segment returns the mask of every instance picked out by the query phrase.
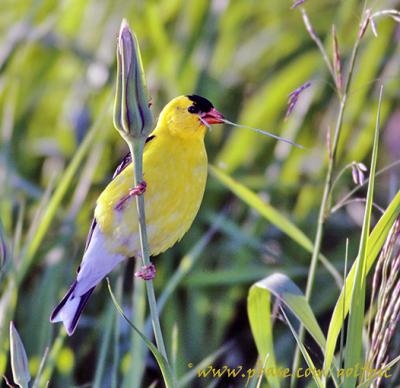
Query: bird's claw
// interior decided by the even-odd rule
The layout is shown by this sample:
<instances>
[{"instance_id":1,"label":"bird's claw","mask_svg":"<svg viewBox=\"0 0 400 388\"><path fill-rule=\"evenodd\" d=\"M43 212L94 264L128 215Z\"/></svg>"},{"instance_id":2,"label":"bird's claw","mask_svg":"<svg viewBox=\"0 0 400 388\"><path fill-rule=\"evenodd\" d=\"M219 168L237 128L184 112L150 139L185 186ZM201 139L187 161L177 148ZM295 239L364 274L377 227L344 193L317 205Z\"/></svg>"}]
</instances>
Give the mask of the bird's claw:
<instances>
[{"instance_id":1,"label":"bird's claw","mask_svg":"<svg viewBox=\"0 0 400 388\"><path fill-rule=\"evenodd\" d=\"M115 209L117 210L121 210L126 201L130 199L133 196L141 195L146 191L147 185L145 181L142 181L135 187L129 190L128 195L125 196L116 204Z\"/></svg>"},{"instance_id":2,"label":"bird's claw","mask_svg":"<svg viewBox=\"0 0 400 388\"><path fill-rule=\"evenodd\" d=\"M151 280L155 277L156 273L156 268L154 264L150 264L150 265L143 266L139 271L135 272L135 277L138 277L143 279L144 280Z\"/></svg>"},{"instance_id":3,"label":"bird's claw","mask_svg":"<svg viewBox=\"0 0 400 388\"><path fill-rule=\"evenodd\" d=\"M130 196L141 195L146 191L147 185L145 181L141 181L137 186L130 190L128 195Z\"/></svg>"}]
</instances>

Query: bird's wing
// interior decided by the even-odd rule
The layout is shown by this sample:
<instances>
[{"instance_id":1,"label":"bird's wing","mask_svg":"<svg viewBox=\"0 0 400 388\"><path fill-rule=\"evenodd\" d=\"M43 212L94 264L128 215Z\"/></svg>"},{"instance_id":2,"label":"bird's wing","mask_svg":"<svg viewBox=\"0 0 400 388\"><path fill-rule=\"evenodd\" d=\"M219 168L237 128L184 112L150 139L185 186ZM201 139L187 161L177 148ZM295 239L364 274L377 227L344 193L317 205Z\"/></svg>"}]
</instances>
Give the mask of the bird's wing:
<instances>
[{"instance_id":1,"label":"bird's wing","mask_svg":"<svg viewBox=\"0 0 400 388\"><path fill-rule=\"evenodd\" d=\"M85 253L89 245L94 231L96 227L97 223L96 219L93 217L92 221L88 234L85 246L85 251L84 249ZM79 267L78 270L79 272Z\"/></svg>"},{"instance_id":2,"label":"bird's wing","mask_svg":"<svg viewBox=\"0 0 400 388\"><path fill-rule=\"evenodd\" d=\"M111 251L106 238L99 228L95 228L92 234L90 243L83 257L78 274L77 273L76 285L73 292L74 297L83 296L94 287L109 273L113 270L116 265L126 258L126 256Z\"/></svg>"},{"instance_id":3,"label":"bird's wing","mask_svg":"<svg viewBox=\"0 0 400 388\"><path fill-rule=\"evenodd\" d=\"M131 153L129 151L122 159L116 168L113 174L111 181L115 179L132 161ZM97 223L96 219L94 218L93 218L88 234L85 246L85 251L86 251L89 245L93 235L93 233L96 227ZM147 137L145 144L149 143L152 140L156 137L155 135L151 135ZM77 271L78 273L79 271L79 267Z\"/></svg>"},{"instance_id":4,"label":"bird's wing","mask_svg":"<svg viewBox=\"0 0 400 388\"><path fill-rule=\"evenodd\" d=\"M84 256L81 264L77 270L77 278L72 285L67 293L51 314L50 321L53 322L63 321L69 335L72 335L75 330L84 307L95 287L117 264L125 258L123 255L109 252L103 236L101 232L97 227L97 220L93 218L86 242ZM132 162L130 152L121 160L112 177L112 181ZM156 136L152 135L147 138L146 144Z\"/></svg>"},{"instance_id":5,"label":"bird's wing","mask_svg":"<svg viewBox=\"0 0 400 388\"><path fill-rule=\"evenodd\" d=\"M114 180L126 167L130 164L132 160L130 152L128 152L122 159L117 167L114 172L111 180Z\"/></svg>"}]
</instances>

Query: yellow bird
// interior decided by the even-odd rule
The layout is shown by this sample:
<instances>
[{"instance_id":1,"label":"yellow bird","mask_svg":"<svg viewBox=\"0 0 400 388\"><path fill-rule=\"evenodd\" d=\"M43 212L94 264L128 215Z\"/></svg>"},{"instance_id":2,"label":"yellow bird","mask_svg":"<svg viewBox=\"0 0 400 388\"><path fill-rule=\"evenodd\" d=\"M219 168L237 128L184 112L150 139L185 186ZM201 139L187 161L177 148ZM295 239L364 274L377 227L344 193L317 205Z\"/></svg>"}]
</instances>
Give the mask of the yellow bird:
<instances>
[{"instance_id":1,"label":"yellow bird","mask_svg":"<svg viewBox=\"0 0 400 388\"><path fill-rule=\"evenodd\" d=\"M204 138L207 128L211 124L223 123L224 118L206 98L195 95L177 97L167 104L161 113L156 127L146 142L143 158L143 166L144 182L138 187L132 189L133 167L129 153L124 159L115 172L112 180L98 198L91 230L89 234L85 252L75 280L67 293L53 311L50 318L51 322L63 322L68 334L73 335L84 307L95 287L119 262L130 257L140 257L140 245L136 204L134 199L135 195L144 195L148 238L151 255L156 255L168 249L181 239L190 227L199 209L204 193L207 176L207 155L204 143ZM153 277L152 268L146 268L138 275L146 279Z\"/></svg>"}]
</instances>

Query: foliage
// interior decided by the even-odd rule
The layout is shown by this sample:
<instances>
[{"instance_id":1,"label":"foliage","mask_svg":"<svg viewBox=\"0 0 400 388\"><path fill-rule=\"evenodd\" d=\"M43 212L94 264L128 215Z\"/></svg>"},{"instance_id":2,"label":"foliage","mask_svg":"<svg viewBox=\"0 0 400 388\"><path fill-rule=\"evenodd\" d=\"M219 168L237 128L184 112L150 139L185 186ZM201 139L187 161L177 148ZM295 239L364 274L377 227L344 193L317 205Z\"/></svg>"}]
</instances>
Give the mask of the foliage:
<instances>
[{"instance_id":1,"label":"foliage","mask_svg":"<svg viewBox=\"0 0 400 388\"><path fill-rule=\"evenodd\" d=\"M332 143L338 112L338 74L347 75L352 49L366 14L360 1L309 0L302 4L334 67L329 69L305 25L301 8L291 9L292 1L221 0L98 1L4 0L0 20L0 266L0 374L12 381L9 335L10 320L14 321L28 358L30 373L37 386L69 387L94 381L95 387L146 387L163 378L142 340L117 313L105 284L97 288L74 336L67 339L63 329L49 323L51 309L67 289L81 258L95 202L127 148L113 128L113 103L116 69L115 57L116 39L122 18L126 18L138 37L154 115L175 95L196 93L207 97L230 120L284 136L306 147L302 150L238 127L216 126L207 134L206 144L212 169L200 212L188 234L176 246L153 260L158 267L154 283L161 313L161 325L175 379L182 386L210 386L212 378L197 378L197 364L202 368L243 365L246 370L257 365L258 353L246 315L246 298L251 285L277 272L305 292L329 160L327 145ZM340 335L356 270L350 270L357 256L366 194L365 185L349 198L345 197L354 187L351 170L339 171L354 161L370 166L380 84L385 85L380 114L381 133L377 171L400 159L398 96L400 85L396 20L380 13L373 20L378 36L367 26L359 46L343 115L332 174L334 185L327 198L320 252L311 297L307 303L327 341L336 368L342 355ZM372 231L364 260L370 270L399 211L399 163L376 177L371 221ZM299 311L274 309L263 316L275 318L270 333L274 346L274 356L260 361L290 368L297 342L316 367L321 367L327 354L309 337L293 336ZM110 281L116 298L133 325L151 337L143 280L133 280L134 262L130 261ZM370 2L371 14L398 6L397 1L383 0ZM289 94L308 82L312 85L302 90L292 111L285 119ZM221 377L214 384L243 386L243 380ZM375 311L366 304L364 327ZM345 265L345 240L349 238L347 269ZM332 23L336 28L336 43L332 36ZM376 205L386 211L382 218ZM367 291L372 282L365 276ZM340 295L344 275L348 277ZM256 378L248 381L256 387Z\"/></svg>"}]
</instances>

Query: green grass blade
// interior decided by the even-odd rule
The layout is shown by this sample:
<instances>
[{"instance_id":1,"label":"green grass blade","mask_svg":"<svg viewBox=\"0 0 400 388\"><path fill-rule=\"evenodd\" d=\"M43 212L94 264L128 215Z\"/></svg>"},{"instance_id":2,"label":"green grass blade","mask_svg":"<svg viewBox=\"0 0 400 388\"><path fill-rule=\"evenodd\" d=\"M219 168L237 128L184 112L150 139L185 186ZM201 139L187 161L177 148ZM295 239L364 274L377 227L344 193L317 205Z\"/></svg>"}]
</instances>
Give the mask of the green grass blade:
<instances>
[{"instance_id":1,"label":"green grass blade","mask_svg":"<svg viewBox=\"0 0 400 388\"><path fill-rule=\"evenodd\" d=\"M336 304L331 320L328 332L327 343L325 354L325 366L329 367L333 359L337 339L341 329L345 317L350 308L350 301L353 301L354 294L352 294L353 288L358 295L360 292L360 287L364 287L365 279L376 258L379 251L393 223L400 211L400 193L399 191L383 215L368 238L370 212L372 204L373 184L375 175L379 129L379 116L380 102L379 104L377 122L375 133L370 179L367 199L367 203L363 229L360 245L359 254L346 280L345 288L346 292L345 296L343 290ZM352 346L354 354L350 355L352 362L354 361L356 349ZM347 366L351 362L347 358Z\"/></svg>"},{"instance_id":2,"label":"green grass blade","mask_svg":"<svg viewBox=\"0 0 400 388\"><path fill-rule=\"evenodd\" d=\"M271 295L273 295L285 304L295 315L302 323L321 348L324 349L326 341L315 317L309 305L300 289L284 274L276 273L254 284L249 290L247 306L248 306L248 315L252 332L256 343L260 358L264 359L268 353L269 355L265 368L276 368L276 363L273 346L272 324L270 315ZM267 378L272 387L280 387L279 378L267 374Z\"/></svg>"},{"instance_id":3,"label":"green grass blade","mask_svg":"<svg viewBox=\"0 0 400 388\"><path fill-rule=\"evenodd\" d=\"M99 355L96 362L96 368L92 385L93 388L100 388L104 373L105 369L107 355L109 351L114 318L114 312L113 305L110 303L105 314L103 321L103 332L102 337L100 342L101 344L100 348Z\"/></svg>"},{"instance_id":4,"label":"green grass blade","mask_svg":"<svg viewBox=\"0 0 400 388\"><path fill-rule=\"evenodd\" d=\"M53 374L56 364L57 359L62 349L66 336L66 332L64 328L60 327L59 331L57 336L53 342L47 358L44 370L39 379L39 387L46 387L51 378Z\"/></svg>"},{"instance_id":5,"label":"green grass blade","mask_svg":"<svg viewBox=\"0 0 400 388\"><path fill-rule=\"evenodd\" d=\"M170 351L171 357L171 366L175 374L176 376L177 374L177 361L178 357L179 337L179 332L178 325L179 324L175 323L172 328L171 341L171 347Z\"/></svg>"},{"instance_id":6,"label":"green grass blade","mask_svg":"<svg viewBox=\"0 0 400 388\"><path fill-rule=\"evenodd\" d=\"M297 317L304 325L321 348L322 350L326 343L324 335L312 311L302 292L294 282L284 274L276 273L256 283L254 286L267 291L282 301L286 306L290 308Z\"/></svg>"},{"instance_id":7,"label":"green grass blade","mask_svg":"<svg viewBox=\"0 0 400 388\"><path fill-rule=\"evenodd\" d=\"M32 388L40 388L39 383L40 380L46 363L49 352L49 347L46 347L43 355L34 381L32 385Z\"/></svg>"},{"instance_id":8,"label":"green grass blade","mask_svg":"<svg viewBox=\"0 0 400 388\"><path fill-rule=\"evenodd\" d=\"M313 249L313 243L299 228L272 206L264 201L252 191L240 183L235 180L223 171L209 164L209 169L212 176L213 176L236 195L239 198L255 210L262 216L278 228L307 251L311 253ZM334 278L338 284L342 285L341 275L329 262L324 256L320 255L320 259L321 261Z\"/></svg>"},{"instance_id":9,"label":"green grass blade","mask_svg":"<svg viewBox=\"0 0 400 388\"><path fill-rule=\"evenodd\" d=\"M354 368L356 364L361 363L362 359L361 351L362 349L362 336L365 308L366 280L368 274L366 263L368 238L370 227L374 188L378 149L380 116L380 109L382 98L382 94L383 88L381 88L376 123L370 173L371 177L368 187L367 199L361 236L358 256L356 262L355 282L352 294L345 351L344 355L345 359L345 370L349 370L350 368ZM353 375L346 377L343 387L348 388L354 387L356 383L357 377Z\"/></svg>"},{"instance_id":10,"label":"green grass blade","mask_svg":"<svg viewBox=\"0 0 400 388\"><path fill-rule=\"evenodd\" d=\"M216 232L218 230L223 218L221 214L215 221L215 222L211 227L197 242L193 247L182 259L177 269L171 277L165 287L159 299L158 304L158 310L160 314L166 303L183 279L189 273L200 257L205 248L209 243Z\"/></svg>"},{"instance_id":11,"label":"green grass blade","mask_svg":"<svg viewBox=\"0 0 400 388\"><path fill-rule=\"evenodd\" d=\"M174 381L173 374L166 360L158 350L148 338L133 324L125 314L121 307L117 301L112 291L110 283L107 277L107 282L110 295L115 306L118 311L126 321L129 325L142 339L148 348L154 356L160 368L161 372L163 376L164 382L167 388L176 387L176 385Z\"/></svg>"},{"instance_id":12,"label":"green grass blade","mask_svg":"<svg viewBox=\"0 0 400 388\"><path fill-rule=\"evenodd\" d=\"M113 354L112 367L110 368L111 380L111 388L115 388L119 387L118 382L118 374L120 358L120 317L117 315L114 316L113 339ZM120 299L122 298L123 282L123 273L122 271L118 273L116 285L116 298Z\"/></svg>"},{"instance_id":13,"label":"green grass blade","mask_svg":"<svg viewBox=\"0 0 400 388\"><path fill-rule=\"evenodd\" d=\"M242 284L248 284L257 281L260 277L260 272L266 276L271 275L276 272L282 272L292 278L302 277L307 275L307 271L302 268L289 267L289 268L274 266L270 269L264 265L251 265L244 271L236 269L206 270L205 271L189 274L183 282L183 285L194 287L211 287L232 286L236 286Z\"/></svg>"},{"instance_id":14,"label":"green grass blade","mask_svg":"<svg viewBox=\"0 0 400 388\"><path fill-rule=\"evenodd\" d=\"M265 218L271 222L282 231L290 237L301 246L307 250L311 249L312 243L304 233L272 206L264 201L253 192L240 183L236 181L222 170L211 165L209 167L211 175L232 191L237 196L247 204L256 210Z\"/></svg>"},{"instance_id":15,"label":"green grass blade","mask_svg":"<svg viewBox=\"0 0 400 388\"><path fill-rule=\"evenodd\" d=\"M276 368L277 366L274 352L271 315L271 294L253 284L249 291L247 305L248 314L250 325L254 340L255 341L260 359L264 359L268 356L266 363L265 368ZM266 377L271 387L280 387L279 377L267 375Z\"/></svg>"},{"instance_id":16,"label":"green grass blade","mask_svg":"<svg viewBox=\"0 0 400 388\"><path fill-rule=\"evenodd\" d=\"M6 240L4 232L2 225L1 218L0 220L0 276L2 271L3 271L3 265L5 264L7 257L7 251L8 251L7 247ZM0 281L1 279L1 275L0 277Z\"/></svg>"},{"instance_id":17,"label":"green grass blade","mask_svg":"<svg viewBox=\"0 0 400 388\"><path fill-rule=\"evenodd\" d=\"M292 325L283 308L281 308L281 311L294 337L305 360L310 370L316 371L317 369L314 364L311 358L304 345L300 340L298 336L296 331ZM322 380L320 378L317 373L312 373L311 375L313 379L319 388L322 388L323 386Z\"/></svg>"}]
</instances>

